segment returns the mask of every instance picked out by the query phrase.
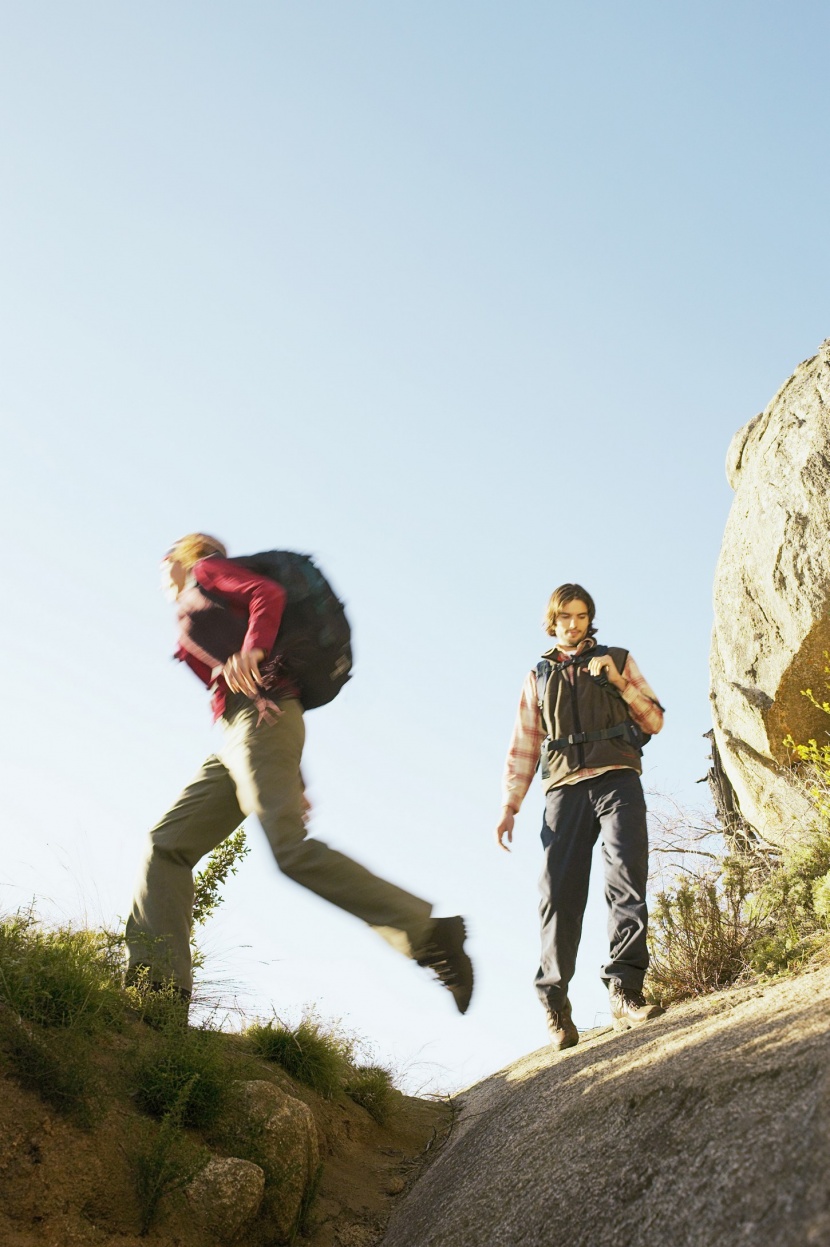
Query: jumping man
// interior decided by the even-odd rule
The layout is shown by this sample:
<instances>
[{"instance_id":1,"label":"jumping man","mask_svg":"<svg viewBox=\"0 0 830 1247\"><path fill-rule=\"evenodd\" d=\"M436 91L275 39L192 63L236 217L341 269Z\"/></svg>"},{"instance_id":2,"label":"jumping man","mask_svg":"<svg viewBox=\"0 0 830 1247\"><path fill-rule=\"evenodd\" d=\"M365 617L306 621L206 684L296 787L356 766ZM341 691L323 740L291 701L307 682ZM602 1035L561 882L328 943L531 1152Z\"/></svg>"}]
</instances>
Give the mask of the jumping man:
<instances>
[{"instance_id":1,"label":"jumping man","mask_svg":"<svg viewBox=\"0 0 830 1247\"><path fill-rule=\"evenodd\" d=\"M303 711L298 685L280 655L280 629L287 591L273 579L252 572L243 560L228 559L224 545L215 539L197 532L180 539L162 561L163 586L178 610L179 642L176 654L212 692L213 716L221 725L223 742L149 835L147 853L126 931L131 978L157 988L172 984L186 1001L192 987L190 939L194 893L193 870L199 860L226 839L249 814L258 817L282 873L376 929L393 947L432 970L451 993L459 1012L466 1012L473 986L472 966L464 948L465 928L460 916L434 919L429 903L370 873L365 867L306 834L305 815L307 807L300 767L304 736Z\"/></svg>"}]
</instances>

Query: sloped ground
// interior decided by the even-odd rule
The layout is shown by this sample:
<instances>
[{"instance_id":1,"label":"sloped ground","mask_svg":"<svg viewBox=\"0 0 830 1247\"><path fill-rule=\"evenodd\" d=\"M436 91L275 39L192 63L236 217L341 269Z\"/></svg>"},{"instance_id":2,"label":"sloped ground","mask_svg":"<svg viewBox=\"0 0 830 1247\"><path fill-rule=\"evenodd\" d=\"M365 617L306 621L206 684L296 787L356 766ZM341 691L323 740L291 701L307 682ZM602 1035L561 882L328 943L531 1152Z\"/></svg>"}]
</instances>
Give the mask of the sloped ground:
<instances>
[{"instance_id":1,"label":"sloped ground","mask_svg":"<svg viewBox=\"0 0 830 1247\"><path fill-rule=\"evenodd\" d=\"M824 966L774 985L736 989L679 1006L633 1033L600 1032L560 1056L542 1049L461 1094L450 1140L394 1213L382 1247L638 1247L804 1247L830 1244L830 967Z\"/></svg>"},{"instance_id":2,"label":"sloped ground","mask_svg":"<svg viewBox=\"0 0 830 1247\"><path fill-rule=\"evenodd\" d=\"M136 1142L149 1125L127 1096L115 1094L104 1118L91 1129L80 1128L51 1110L33 1093L20 1088L0 1063L0 1247L186 1247L215 1247L219 1240L196 1224L182 1192L166 1195L147 1237L139 1236L140 1206L136 1191L134 1153ZM448 1124L447 1106L396 1094L387 1125L381 1126L344 1095L326 1101L264 1061L250 1071L307 1103L314 1114L323 1166L321 1183L298 1247L370 1247L381 1238L393 1203L418 1172L423 1156L445 1136ZM238 1247L271 1241L266 1226L260 1224L246 1237L244 1230ZM113 1050L129 1041L123 1035L102 1046L101 1063L115 1065Z\"/></svg>"}]
</instances>

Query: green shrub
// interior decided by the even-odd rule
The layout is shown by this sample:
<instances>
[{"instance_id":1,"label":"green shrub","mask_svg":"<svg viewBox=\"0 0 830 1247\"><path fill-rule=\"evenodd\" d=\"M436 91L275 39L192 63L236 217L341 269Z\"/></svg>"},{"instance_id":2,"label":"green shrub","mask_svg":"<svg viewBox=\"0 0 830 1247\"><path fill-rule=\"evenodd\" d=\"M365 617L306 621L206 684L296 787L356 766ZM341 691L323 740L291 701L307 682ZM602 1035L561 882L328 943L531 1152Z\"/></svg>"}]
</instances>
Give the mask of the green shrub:
<instances>
[{"instance_id":1,"label":"green shrub","mask_svg":"<svg viewBox=\"0 0 830 1247\"><path fill-rule=\"evenodd\" d=\"M356 1103L364 1108L379 1124L383 1124L388 1120L395 1097L395 1092L391 1072L385 1067L376 1065L356 1066L348 1077L344 1088L347 1095Z\"/></svg>"},{"instance_id":2,"label":"green shrub","mask_svg":"<svg viewBox=\"0 0 830 1247\"><path fill-rule=\"evenodd\" d=\"M207 1149L194 1145L183 1132L182 1127L188 1115L191 1098L196 1088L198 1076L194 1075L190 1080L181 1086L174 1102L164 1115L159 1128L140 1131L138 1143L133 1145L131 1156L141 1214L140 1235L148 1234L162 1197L182 1188L191 1181L211 1158Z\"/></svg>"},{"instance_id":3,"label":"green shrub","mask_svg":"<svg viewBox=\"0 0 830 1247\"><path fill-rule=\"evenodd\" d=\"M65 927L48 930L40 925L30 910L0 922L0 1002L25 1019L46 1027L80 1027L86 1030L109 1028L122 1023L126 1003L121 987L123 971L123 946L120 938L107 931L77 930Z\"/></svg>"},{"instance_id":4,"label":"green shrub","mask_svg":"<svg viewBox=\"0 0 830 1247\"><path fill-rule=\"evenodd\" d=\"M783 850L773 863L757 892L756 903L768 916L768 920L750 952L749 963L756 972L770 975L779 974L804 964L827 939L828 920L830 916L830 834L815 830Z\"/></svg>"},{"instance_id":5,"label":"green shrub","mask_svg":"<svg viewBox=\"0 0 830 1247\"><path fill-rule=\"evenodd\" d=\"M135 1101L144 1112L161 1119L175 1112L184 1126L206 1129L215 1123L227 1104L230 1084L235 1074L233 1062L228 1053L226 1037L210 1029L193 1029L171 1021L150 1044L145 1042L135 1056L132 1071Z\"/></svg>"},{"instance_id":6,"label":"green shrub","mask_svg":"<svg viewBox=\"0 0 830 1247\"><path fill-rule=\"evenodd\" d=\"M747 970L750 951L759 933L759 915L751 913L747 904L756 864L734 856L726 856L696 873L686 873L673 886L658 892L652 903L649 936L651 959L648 982L649 995L665 1004L720 989L734 982Z\"/></svg>"},{"instance_id":7,"label":"green shrub","mask_svg":"<svg viewBox=\"0 0 830 1247\"><path fill-rule=\"evenodd\" d=\"M830 929L830 871L828 873L814 880L812 890L813 909L817 919L825 929Z\"/></svg>"},{"instance_id":8,"label":"green shrub","mask_svg":"<svg viewBox=\"0 0 830 1247\"><path fill-rule=\"evenodd\" d=\"M230 875L235 875L242 861L250 853L250 848L247 844L244 824L210 853L206 866L194 877L194 902L192 916L192 924L194 928L205 923L223 901L220 889Z\"/></svg>"},{"instance_id":9,"label":"green shrub","mask_svg":"<svg viewBox=\"0 0 830 1247\"><path fill-rule=\"evenodd\" d=\"M332 1026L326 1026L314 1014L306 1014L297 1026L293 1028L275 1018L267 1024L251 1026L245 1033L248 1043L257 1054L279 1065L293 1078L309 1086L327 1099L343 1089L349 1070L355 1043Z\"/></svg>"}]
</instances>

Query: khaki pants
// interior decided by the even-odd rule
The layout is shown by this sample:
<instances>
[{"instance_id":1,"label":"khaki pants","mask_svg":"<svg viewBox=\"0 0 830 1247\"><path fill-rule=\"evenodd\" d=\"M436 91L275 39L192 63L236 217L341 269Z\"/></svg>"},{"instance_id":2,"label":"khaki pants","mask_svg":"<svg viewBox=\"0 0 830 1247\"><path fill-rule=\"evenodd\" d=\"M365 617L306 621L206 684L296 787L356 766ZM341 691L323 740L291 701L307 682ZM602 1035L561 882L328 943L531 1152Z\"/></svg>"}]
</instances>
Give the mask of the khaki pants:
<instances>
[{"instance_id":1,"label":"khaki pants","mask_svg":"<svg viewBox=\"0 0 830 1247\"><path fill-rule=\"evenodd\" d=\"M131 966L148 966L151 981L172 979L178 986L190 989L192 979L190 940L194 893L193 870L199 860L226 839L249 814L257 815L282 873L367 923L403 954L414 957L428 943L431 905L373 874L350 858L307 836L302 814L303 786L299 770L305 729L300 702L292 698L279 703L283 712L275 723L256 726L257 711L247 699L235 698L226 718L222 720L224 739L220 754L211 756L161 821L150 831L147 857L125 932Z\"/></svg>"}]
</instances>

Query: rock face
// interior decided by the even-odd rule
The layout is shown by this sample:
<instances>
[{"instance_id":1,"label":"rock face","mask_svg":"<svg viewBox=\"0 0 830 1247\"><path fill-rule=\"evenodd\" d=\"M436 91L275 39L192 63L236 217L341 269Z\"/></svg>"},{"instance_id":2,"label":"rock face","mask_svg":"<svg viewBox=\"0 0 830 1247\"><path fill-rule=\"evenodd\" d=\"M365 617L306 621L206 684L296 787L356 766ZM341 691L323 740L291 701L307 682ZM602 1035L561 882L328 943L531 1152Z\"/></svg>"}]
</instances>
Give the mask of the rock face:
<instances>
[{"instance_id":1,"label":"rock face","mask_svg":"<svg viewBox=\"0 0 830 1247\"><path fill-rule=\"evenodd\" d=\"M317 1177L320 1164L319 1146L314 1116L308 1106L267 1080L254 1080L236 1083L237 1099L231 1130L246 1147L251 1158L265 1173L265 1200L263 1212L277 1241L288 1240L295 1231L305 1197Z\"/></svg>"},{"instance_id":2,"label":"rock face","mask_svg":"<svg viewBox=\"0 0 830 1247\"><path fill-rule=\"evenodd\" d=\"M743 987L672 1007L662 1017L624 1035L608 1030L558 1055L548 1048L529 1056L459 1095L456 1122L447 1142L393 1214L383 1247L804 1247L830 1244L830 966L765 988Z\"/></svg>"},{"instance_id":3,"label":"rock face","mask_svg":"<svg viewBox=\"0 0 830 1247\"><path fill-rule=\"evenodd\" d=\"M249 1161L228 1157L214 1157L184 1190L197 1220L223 1242L232 1242L259 1211L265 1190L265 1174L262 1168Z\"/></svg>"},{"instance_id":4,"label":"rock face","mask_svg":"<svg viewBox=\"0 0 830 1247\"><path fill-rule=\"evenodd\" d=\"M726 527L714 587L715 618L711 656L711 694L715 739L722 765L734 789L743 818L766 839L779 846L810 821L811 809L788 766L790 758L784 740L790 733L799 744L812 738L825 742L830 720L801 694L810 687L822 701L826 699L826 655L830 647L830 339L813 358L800 365L765 410L737 432L728 450L727 475L735 496Z\"/></svg>"}]
</instances>

